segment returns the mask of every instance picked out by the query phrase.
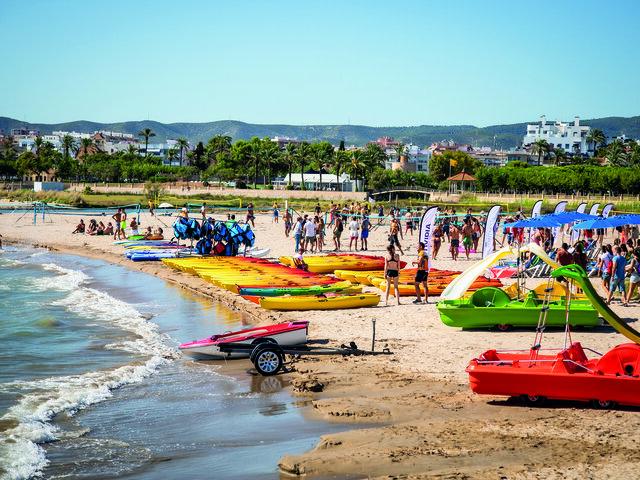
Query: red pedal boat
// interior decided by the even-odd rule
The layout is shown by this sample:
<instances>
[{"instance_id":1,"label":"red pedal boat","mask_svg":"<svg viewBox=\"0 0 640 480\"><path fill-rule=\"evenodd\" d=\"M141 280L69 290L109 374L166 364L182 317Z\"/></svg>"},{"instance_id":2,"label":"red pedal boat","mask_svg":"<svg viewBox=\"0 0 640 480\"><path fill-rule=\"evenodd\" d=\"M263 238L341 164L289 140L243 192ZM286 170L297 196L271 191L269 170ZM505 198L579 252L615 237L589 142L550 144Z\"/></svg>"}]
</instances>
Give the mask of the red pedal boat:
<instances>
[{"instance_id":1,"label":"red pedal boat","mask_svg":"<svg viewBox=\"0 0 640 480\"><path fill-rule=\"evenodd\" d=\"M565 349L544 349L540 347L544 324L541 316L533 346L528 350L514 350L506 351L488 350L470 362L467 368L471 389L478 394L521 396L525 403L532 406L541 405L546 398L585 401L591 401L596 408L612 408L617 404L640 406L640 334L612 311L599 296L583 270L575 264L558 268L550 274L555 277L561 275L577 283L594 306L610 325L633 342L619 345L600 357L594 350L583 348L579 342L572 343L567 322ZM599 356L589 359L585 349Z\"/></svg>"},{"instance_id":2,"label":"red pedal boat","mask_svg":"<svg viewBox=\"0 0 640 480\"><path fill-rule=\"evenodd\" d=\"M544 354L538 350L499 352L495 350L489 350L472 360L466 369L468 374L471 388L475 393L495 395L520 396L526 404L533 406L541 405L546 398L585 401L591 401L596 408L612 408L619 404L640 406L640 344L628 343L617 346L599 358L589 359L579 342L575 342L568 348L561 350L554 355Z\"/></svg>"}]
</instances>

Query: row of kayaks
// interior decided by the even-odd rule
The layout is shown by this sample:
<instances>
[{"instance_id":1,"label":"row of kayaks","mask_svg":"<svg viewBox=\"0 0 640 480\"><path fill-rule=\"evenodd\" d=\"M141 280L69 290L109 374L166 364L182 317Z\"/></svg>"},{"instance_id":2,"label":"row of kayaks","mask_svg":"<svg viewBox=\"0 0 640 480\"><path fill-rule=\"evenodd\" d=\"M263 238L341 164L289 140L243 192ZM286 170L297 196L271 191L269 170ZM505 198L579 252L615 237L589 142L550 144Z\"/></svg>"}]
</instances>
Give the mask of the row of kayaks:
<instances>
[{"instance_id":1,"label":"row of kayaks","mask_svg":"<svg viewBox=\"0 0 640 480\"><path fill-rule=\"evenodd\" d=\"M208 282L242 296L266 309L285 310L321 310L368 307L378 305L380 295L373 293L362 293L362 287L330 276L309 272L266 260L237 257L208 257L206 258L186 258L164 259L163 262L170 267L199 276Z\"/></svg>"}]
</instances>

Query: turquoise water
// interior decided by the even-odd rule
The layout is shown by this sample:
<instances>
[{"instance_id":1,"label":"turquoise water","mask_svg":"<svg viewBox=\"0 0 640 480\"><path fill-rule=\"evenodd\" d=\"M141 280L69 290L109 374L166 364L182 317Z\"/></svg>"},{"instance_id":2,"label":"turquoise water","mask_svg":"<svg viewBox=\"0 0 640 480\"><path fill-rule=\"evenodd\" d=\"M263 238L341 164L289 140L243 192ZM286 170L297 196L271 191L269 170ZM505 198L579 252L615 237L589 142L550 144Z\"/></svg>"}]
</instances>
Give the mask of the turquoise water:
<instances>
[{"instance_id":1,"label":"turquoise water","mask_svg":"<svg viewBox=\"0 0 640 480\"><path fill-rule=\"evenodd\" d=\"M286 392L286 377L260 377L251 374L251 364L244 360L223 363L197 362L182 358L176 349L180 343L243 327L243 318L218 305L190 295L158 279L100 261L30 249L7 247L0 256L0 306L2 313L0 339L0 479L46 478L50 479L113 478L157 479L208 478L242 479L247 478L280 479L276 464L283 454L303 452L313 447L321 434L344 430L344 426L306 420L300 403Z\"/></svg>"}]
</instances>

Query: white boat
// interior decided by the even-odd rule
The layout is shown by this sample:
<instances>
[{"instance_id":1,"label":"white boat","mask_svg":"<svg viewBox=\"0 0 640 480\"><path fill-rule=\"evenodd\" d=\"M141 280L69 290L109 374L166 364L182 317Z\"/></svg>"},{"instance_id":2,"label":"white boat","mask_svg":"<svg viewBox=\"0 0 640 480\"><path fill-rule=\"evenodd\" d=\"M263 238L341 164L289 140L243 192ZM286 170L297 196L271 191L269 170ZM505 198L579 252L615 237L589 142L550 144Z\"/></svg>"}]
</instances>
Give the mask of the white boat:
<instances>
[{"instance_id":1,"label":"white boat","mask_svg":"<svg viewBox=\"0 0 640 480\"><path fill-rule=\"evenodd\" d=\"M234 332L230 332L218 335L214 335L205 339L182 344L179 348L184 355L199 360L217 360L234 358L248 358L251 352L250 350L245 351L221 352L218 345L231 343L250 344L257 344L269 339L276 341L280 346L287 346L307 344L308 321L292 322L253 328Z\"/></svg>"}]
</instances>

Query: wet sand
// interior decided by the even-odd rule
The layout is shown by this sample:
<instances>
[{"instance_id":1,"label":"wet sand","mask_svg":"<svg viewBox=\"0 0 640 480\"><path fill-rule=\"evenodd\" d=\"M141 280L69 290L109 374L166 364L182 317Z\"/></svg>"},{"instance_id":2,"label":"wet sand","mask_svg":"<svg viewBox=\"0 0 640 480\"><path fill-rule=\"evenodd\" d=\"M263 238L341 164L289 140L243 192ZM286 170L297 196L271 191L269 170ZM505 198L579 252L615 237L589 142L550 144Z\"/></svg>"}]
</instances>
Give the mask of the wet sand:
<instances>
[{"instance_id":1,"label":"wet sand","mask_svg":"<svg viewBox=\"0 0 640 480\"><path fill-rule=\"evenodd\" d=\"M489 348L529 348L535 336L529 329L508 332L468 331L447 327L440 320L435 305L413 305L413 297L401 297L403 304L351 310L320 312L267 312L256 305L193 276L167 268L159 262L131 262L124 257L121 247L112 245L112 238L70 234L80 217L55 215L33 225L33 216L6 212L0 216L0 232L5 242L40 246L62 252L99 258L150 274L223 303L259 324L304 319L311 320L310 339L332 347L354 340L362 349L371 347L372 318L376 320L376 350L387 346L395 355L371 357L306 357L292 362L290 375L294 393L313 405L314 411L330 421L351 422L371 427L323 437L316 448L302 455L283 455L280 465L283 472L308 475L353 475L357 478L631 478L637 475L640 413L640 409L622 407L612 411L595 411L586 403L558 401L536 409L523 406L518 400L504 397L477 396L470 391L464 369L470 360ZM270 215L257 215L256 226L257 245L271 249L268 259L293 254L294 240L284 238L283 223L274 224ZM573 340L602 353L628 340L607 326L573 332ZM434 268L464 270L481 258L473 253L470 259L450 260L445 242ZM368 254L384 255L387 229L382 227L372 230ZM624 309L617 300L611 305L621 317L635 320L640 313L639 304ZM152 217L146 212L141 215L141 225L164 226L173 222L170 217ZM401 240L405 253L404 260L411 262L416 253L416 235ZM565 333L558 330L545 334L545 347L561 347ZM546 280L528 280L529 287Z\"/></svg>"}]
</instances>

